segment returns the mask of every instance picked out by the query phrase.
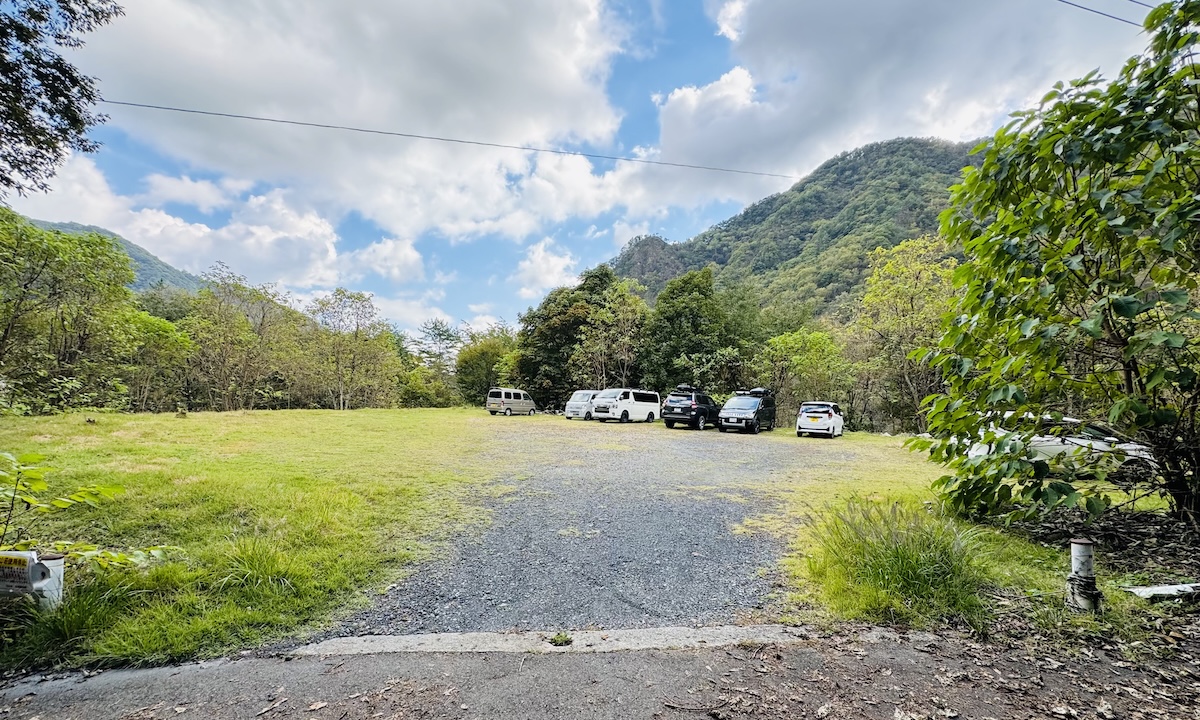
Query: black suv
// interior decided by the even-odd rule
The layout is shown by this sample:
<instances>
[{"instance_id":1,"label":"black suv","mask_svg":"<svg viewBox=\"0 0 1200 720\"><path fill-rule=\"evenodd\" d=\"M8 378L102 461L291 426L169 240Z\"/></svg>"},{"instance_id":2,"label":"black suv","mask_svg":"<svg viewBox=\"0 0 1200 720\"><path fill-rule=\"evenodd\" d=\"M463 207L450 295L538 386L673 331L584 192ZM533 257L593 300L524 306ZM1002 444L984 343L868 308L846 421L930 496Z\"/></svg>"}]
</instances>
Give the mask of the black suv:
<instances>
[{"instance_id":1,"label":"black suv","mask_svg":"<svg viewBox=\"0 0 1200 720\"><path fill-rule=\"evenodd\" d=\"M751 390L738 390L734 396L729 399L719 413L718 424L719 431L736 430L757 433L763 430L773 430L776 424L776 408L774 394L766 388L755 388Z\"/></svg>"},{"instance_id":2,"label":"black suv","mask_svg":"<svg viewBox=\"0 0 1200 720\"><path fill-rule=\"evenodd\" d=\"M676 423L685 423L694 429L703 430L709 425L716 423L720 412L720 407L708 396L696 388L686 385L680 385L668 395L663 403L661 415L667 428L673 428Z\"/></svg>"}]
</instances>

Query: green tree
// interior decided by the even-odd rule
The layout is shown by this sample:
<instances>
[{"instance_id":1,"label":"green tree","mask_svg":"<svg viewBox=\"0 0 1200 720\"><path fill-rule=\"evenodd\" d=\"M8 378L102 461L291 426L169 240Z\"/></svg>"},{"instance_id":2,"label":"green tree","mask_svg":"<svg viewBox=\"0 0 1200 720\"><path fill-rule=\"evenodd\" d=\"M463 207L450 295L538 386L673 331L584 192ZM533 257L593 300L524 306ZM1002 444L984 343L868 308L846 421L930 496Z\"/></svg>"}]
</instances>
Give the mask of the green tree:
<instances>
[{"instance_id":1,"label":"green tree","mask_svg":"<svg viewBox=\"0 0 1200 720\"><path fill-rule=\"evenodd\" d=\"M311 303L307 310L323 331L316 334L316 350L331 374L329 389L335 408L342 410L386 403L384 396L399 368L388 324L381 319L370 294L337 288L334 292Z\"/></svg>"},{"instance_id":2,"label":"green tree","mask_svg":"<svg viewBox=\"0 0 1200 720\"><path fill-rule=\"evenodd\" d=\"M854 381L852 365L845 358L842 348L829 333L815 330L800 330L770 338L756 362L760 382L776 390L778 417L795 417L802 402L813 400L841 402Z\"/></svg>"},{"instance_id":3,"label":"green tree","mask_svg":"<svg viewBox=\"0 0 1200 720\"><path fill-rule=\"evenodd\" d=\"M957 296L954 288L953 274L957 264L943 239L924 237L903 242L891 249L878 248L871 255L871 272L853 327L867 336L873 356L879 360L872 368L885 371L879 379L888 387L883 400L888 404L888 416L899 419L904 430L925 431L925 420L921 405L923 399L942 388L940 373L912 357L913 351L936 344L941 335L941 319L952 307Z\"/></svg>"},{"instance_id":4,"label":"green tree","mask_svg":"<svg viewBox=\"0 0 1200 720\"><path fill-rule=\"evenodd\" d=\"M702 385L715 391L713 384L722 373L724 366L715 366L708 361L725 348L733 346L728 316L715 291L712 269L705 269L687 273L668 282L658 297L647 325L643 364L647 385L659 389L666 389L683 382ZM730 360L733 354L726 352L722 356Z\"/></svg>"},{"instance_id":5,"label":"green tree","mask_svg":"<svg viewBox=\"0 0 1200 720\"><path fill-rule=\"evenodd\" d=\"M575 388L571 359L582 340L584 331L599 308L603 306L605 294L618 280L614 272L605 264L582 274L580 283L576 287L553 289L538 306L521 315L519 319L520 327L517 337L519 353L511 359L516 361L515 372L509 374L512 380L526 389L541 407L561 407Z\"/></svg>"},{"instance_id":6,"label":"green tree","mask_svg":"<svg viewBox=\"0 0 1200 720\"><path fill-rule=\"evenodd\" d=\"M489 388L498 386L502 359L508 354L514 351L516 346L516 337L511 328L501 322L480 331L468 330L466 341L457 354L455 369L456 383L464 401L476 405L484 405Z\"/></svg>"},{"instance_id":7,"label":"green tree","mask_svg":"<svg viewBox=\"0 0 1200 720\"><path fill-rule=\"evenodd\" d=\"M638 367L644 341L643 334L649 310L640 294L644 289L634 281L620 281L608 286L602 295L600 304L593 307L587 322L581 328L578 341L570 360L573 380L579 385L599 389L612 386L626 387L634 383L639 374Z\"/></svg>"},{"instance_id":8,"label":"green tree","mask_svg":"<svg viewBox=\"0 0 1200 720\"><path fill-rule=\"evenodd\" d=\"M87 130L104 119L91 109L100 99L94 79L82 74L59 53L61 49L75 49L83 44L79 36L108 23L122 13L121 7L110 0L11 0L0 4L0 200L11 191L45 190L47 181L71 150L90 152L98 145L86 136Z\"/></svg>"},{"instance_id":9,"label":"green tree","mask_svg":"<svg viewBox=\"0 0 1200 720\"><path fill-rule=\"evenodd\" d=\"M1200 435L1196 424L1200 399L1200 338L1197 334L1197 271L1200 266L1200 115L1195 47L1200 40L1200 1L1188 0L1159 6L1148 15L1149 50L1129 61L1115 80L1106 84L1094 75L1055 87L1037 108L1021 113L984 146L982 166L966 173L943 220L943 234L964 247L968 261L955 276L966 291L932 361L945 377L949 389L929 403L929 424L937 439L920 443L954 470L940 485L959 509L995 512L1015 500L1044 506L1079 505L1100 513L1106 502L1082 477L1105 477L1113 462L1085 460L1056 469L1032 457L1026 441L1034 434L1048 432L1042 421L1071 409L1086 421L1107 420L1152 447L1159 466L1140 475L1167 496L1177 514L1200 524ZM966 437L994 441L989 455L968 458ZM1012 435L996 435L993 424L1000 413L1011 413Z\"/></svg>"}]
</instances>

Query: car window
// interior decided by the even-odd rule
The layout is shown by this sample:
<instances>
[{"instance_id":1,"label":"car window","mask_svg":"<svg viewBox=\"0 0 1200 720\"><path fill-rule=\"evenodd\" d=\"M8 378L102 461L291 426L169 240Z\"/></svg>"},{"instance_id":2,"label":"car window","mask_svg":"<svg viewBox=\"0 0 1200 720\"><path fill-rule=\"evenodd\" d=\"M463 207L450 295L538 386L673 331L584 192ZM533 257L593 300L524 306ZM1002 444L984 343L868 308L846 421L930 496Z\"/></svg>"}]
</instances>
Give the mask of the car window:
<instances>
[{"instance_id":1,"label":"car window","mask_svg":"<svg viewBox=\"0 0 1200 720\"><path fill-rule=\"evenodd\" d=\"M620 393L620 391L616 389L607 389L602 391L597 395L597 399L610 399L617 398Z\"/></svg>"},{"instance_id":2,"label":"car window","mask_svg":"<svg viewBox=\"0 0 1200 720\"><path fill-rule=\"evenodd\" d=\"M635 402L644 403L653 403L657 404L657 399L653 394L636 392L633 394Z\"/></svg>"},{"instance_id":3,"label":"car window","mask_svg":"<svg viewBox=\"0 0 1200 720\"><path fill-rule=\"evenodd\" d=\"M512 395L511 392L504 392L504 399L512 399Z\"/></svg>"},{"instance_id":4,"label":"car window","mask_svg":"<svg viewBox=\"0 0 1200 720\"><path fill-rule=\"evenodd\" d=\"M628 391L621 393L620 398L620 399L625 400L631 399L630 398L630 393Z\"/></svg>"},{"instance_id":5,"label":"car window","mask_svg":"<svg viewBox=\"0 0 1200 720\"><path fill-rule=\"evenodd\" d=\"M802 405L800 412L803 413L807 412L816 413L826 413L832 411L832 405L821 403L806 403Z\"/></svg>"},{"instance_id":6,"label":"car window","mask_svg":"<svg viewBox=\"0 0 1200 720\"><path fill-rule=\"evenodd\" d=\"M757 409L759 405L759 398L747 396L737 396L729 400L725 405L725 409Z\"/></svg>"},{"instance_id":7,"label":"car window","mask_svg":"<svg viewBox=\"0 0 1200 720\"><path fill-rule=\"evenodd\" d=\"M488 396L488 397L493 398L502 398L502 392L499 390L490 390Z\"/></svg>"}]
</instances>

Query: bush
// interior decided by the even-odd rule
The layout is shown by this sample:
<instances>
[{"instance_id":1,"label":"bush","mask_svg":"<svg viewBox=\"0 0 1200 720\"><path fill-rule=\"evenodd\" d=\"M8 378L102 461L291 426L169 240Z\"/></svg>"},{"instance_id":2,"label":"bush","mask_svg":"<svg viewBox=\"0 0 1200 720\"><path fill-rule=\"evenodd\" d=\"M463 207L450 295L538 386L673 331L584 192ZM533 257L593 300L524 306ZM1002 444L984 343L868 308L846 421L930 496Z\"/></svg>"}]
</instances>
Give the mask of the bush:
<instances>
[{"instance_id":1,"label":"bush","mask_svg":"<svg viewBox=\"0 0 1200 720\"><path fill-rule=\"evenodd\" d=\"M978 557L978 545L974 532L960 528L954 521L922 509L852 500L842 509L832 509L812 527L813 549L808 558L809 572L826 604L841 616L892 624L926 625L938 621L963 621L978 633L986 632L987 614L978 596L986 578Z\"/></svg>"}]
</instances>

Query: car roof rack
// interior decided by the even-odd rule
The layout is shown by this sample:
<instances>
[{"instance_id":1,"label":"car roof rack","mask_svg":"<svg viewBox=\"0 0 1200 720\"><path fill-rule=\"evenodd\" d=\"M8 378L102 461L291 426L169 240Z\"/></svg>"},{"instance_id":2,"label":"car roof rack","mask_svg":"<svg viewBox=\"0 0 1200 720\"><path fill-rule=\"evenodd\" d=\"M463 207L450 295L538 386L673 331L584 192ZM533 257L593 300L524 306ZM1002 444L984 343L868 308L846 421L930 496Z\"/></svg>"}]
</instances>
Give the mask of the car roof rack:
<instances>
[{"instance_id":1,"label":"car roof rack","mask_svg":"<svg viewBox=\"0 0 1200 720\"><path fill-rule=\"evenodd\" d=\"M693 393L702 392L699 388L686 384L680 384L675 387L675 391L686 393Z\"/></svg>"},{"instance_id":2,"label":"car roof rack","mask_svg":"<svg viewBox=\"0 0 1200 720\"><path fill-rule=\"evenodd\" d=\"M769 395L773 395L773 391L767 388L762 387L758 387L748 390L736 390L734 394L738 395L758 397L764 397Z\"/></svg>"}]
</instances>

